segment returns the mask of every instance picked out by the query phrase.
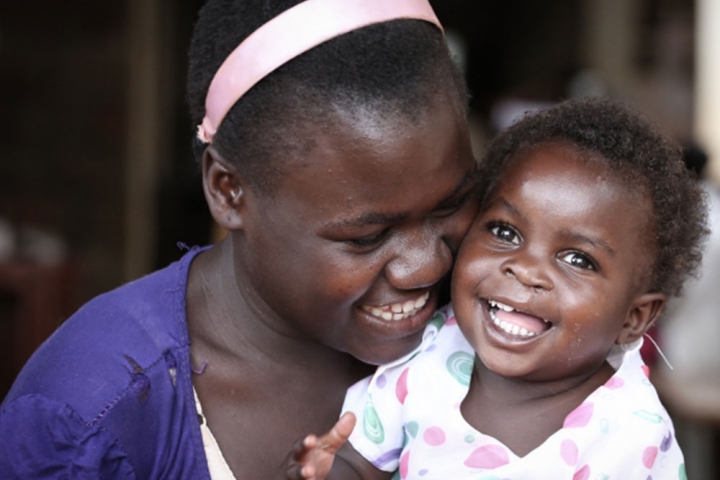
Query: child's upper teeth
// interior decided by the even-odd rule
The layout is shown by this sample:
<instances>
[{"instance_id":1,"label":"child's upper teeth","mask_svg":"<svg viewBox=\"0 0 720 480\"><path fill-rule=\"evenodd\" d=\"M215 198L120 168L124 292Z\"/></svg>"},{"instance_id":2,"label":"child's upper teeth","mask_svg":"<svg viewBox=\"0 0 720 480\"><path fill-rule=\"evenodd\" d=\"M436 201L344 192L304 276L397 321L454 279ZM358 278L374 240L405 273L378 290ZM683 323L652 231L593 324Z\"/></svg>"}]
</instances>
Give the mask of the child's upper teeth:
<instances>
[{"instance_id":1,"label":"child's upper teeth","mask_svg":"<svg viewBox=\"0 0 720 480\"><path fill-rule=\"evenodd\" d=\"M493 300L489 300L488 303L489 303L491 307L493 307L509 312L514 311L514 308L499 302Z\"/></svg>"}]
</instances>

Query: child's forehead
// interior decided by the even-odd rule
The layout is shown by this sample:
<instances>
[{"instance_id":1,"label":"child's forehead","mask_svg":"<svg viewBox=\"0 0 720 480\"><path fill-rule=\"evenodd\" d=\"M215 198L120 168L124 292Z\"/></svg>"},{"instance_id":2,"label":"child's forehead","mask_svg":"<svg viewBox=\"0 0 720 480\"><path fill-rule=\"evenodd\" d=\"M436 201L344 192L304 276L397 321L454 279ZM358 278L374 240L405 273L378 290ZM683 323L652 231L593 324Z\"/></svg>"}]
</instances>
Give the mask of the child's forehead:
<instances>
[{"instance_id":1,"label":"child's forehead","mask_svg":"<svg viewBox=\"0 0 720 480\"><path fill-rule=\"evenodd\" d=\"M615 171L607 159L558 143L542 145L522 152L506 164L498 182L486 201L483 210L503 211L518 221L518 228L525 229L529 239L532 232L541 232L545 239L554 236L562 242L569 238L594 238L597 245L609 245L613 250L634 249L639 253L650 255L653 250L650 234L654 226L653 207L648 190L640 184L636 184L623 173Z\"/></svg>"},{"instance_id":2,"label":"child's forehead","mask_svg":"<svg viewBox=\"0 0 720 480\"><path fill-rule=\"evenodd\" d=\"M562 177L569 172L578 175L593 176L598 182L602 182L638 199L643 198L650 198L648 180L639 172L623 162L608 157L563 139L555 139L541 142L524 147L510 155L499 174L499 178L525 173L529 165L542 166L541 171L546 175Z\"/></svg>"},{"instance_id":3,"label":"child's forehead","mask_svg":"<svg viewBox=\"0 0 720 480\"><path fill-rule=\"evenodd\" d=\"M622 217L633 218L632 228L639 230L646 228L647 221L653 217L652 205L647 184L623 170L614 169L612 163L599 155L564 144L541 144L535 148L522 151L507 163L488 201L501 198L510 203L515 199L520 203L521 199L531 199L532 203L526 205L538 219L553 220L560 218L573 218L578 225L618 220ZM606 229L620 228L613 224L608 224Z\"/></svg>"}]
</instances>

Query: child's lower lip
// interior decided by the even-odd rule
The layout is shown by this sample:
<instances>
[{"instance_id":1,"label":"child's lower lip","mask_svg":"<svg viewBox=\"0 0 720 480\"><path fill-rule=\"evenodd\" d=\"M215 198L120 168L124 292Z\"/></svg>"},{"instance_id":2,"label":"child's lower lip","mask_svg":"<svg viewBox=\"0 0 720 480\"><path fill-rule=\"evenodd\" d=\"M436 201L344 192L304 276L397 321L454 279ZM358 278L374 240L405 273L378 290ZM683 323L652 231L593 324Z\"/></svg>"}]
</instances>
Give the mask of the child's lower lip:
<instances>
[{"instance_id":1,"label":"child's lower lip","mask_svg":"<svg viewBox=\"0 0 720 480\"><path fill-rule=\"evenodd\" d=\"M513 329L501 321L499 326L497 318L491 312L487 300L481 300L483 313L483 322L485 330L488 332L488 337L496 343L502 344L504 346L515 346L526 345L532 343L546 335L553 327L549 327L547 330L537 333L522 333L518 327L516 334Z\"/></svg>"}]
</instances>

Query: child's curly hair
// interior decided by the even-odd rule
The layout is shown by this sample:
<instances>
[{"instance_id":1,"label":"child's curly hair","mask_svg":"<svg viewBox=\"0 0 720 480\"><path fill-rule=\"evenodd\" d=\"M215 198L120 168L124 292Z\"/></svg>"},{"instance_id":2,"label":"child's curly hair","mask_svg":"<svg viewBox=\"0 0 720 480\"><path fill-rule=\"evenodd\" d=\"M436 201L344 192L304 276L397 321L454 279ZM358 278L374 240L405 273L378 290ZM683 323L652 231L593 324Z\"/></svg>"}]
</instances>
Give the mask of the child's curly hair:
<instances>
[{"instance_id":1,"label":"child's curly hair","mask_svg":"<svg viewBox=\"0 0 720 480\"><path fill-rule=\"evenodd\" d=\"M651 289L669 295L680 295L686 278L697 275L702 258L703 243L708 233L706 197L698 182L684 166L681 149L670 142L646 119L623 105L604 99L577 99L565 101L553 107L525 117L495 138L487 152L481 166L482 191L487 193L497 180L507 162L519 152L543 143L555 141L566 142L605 161L610 169L617 171L628 184L635 184L647 191L652 201L653 211L653 232L655 243L655 261L652 272Z\"/></svg>"}]
</instances>

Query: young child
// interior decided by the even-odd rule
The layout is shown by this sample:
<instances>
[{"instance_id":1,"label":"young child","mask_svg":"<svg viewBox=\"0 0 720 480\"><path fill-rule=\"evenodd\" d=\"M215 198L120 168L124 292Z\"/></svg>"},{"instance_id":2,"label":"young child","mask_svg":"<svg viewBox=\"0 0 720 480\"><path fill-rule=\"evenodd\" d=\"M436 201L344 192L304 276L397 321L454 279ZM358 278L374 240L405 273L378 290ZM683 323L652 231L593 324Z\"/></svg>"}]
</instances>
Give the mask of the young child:
<instances>
[{"instance_id":1,"label":"young child","mask_svg":"<svg viewBox=\"0 0 720 480\"><path fill-rule=\"evenodd\" d=\"M368 365L389 362L415 349L437 306L440 285L478 208L474 196L477 165L471 151L466 118L467 89L451 57L440 26L427 0L208 0L200 11L189 53L188 93L196 152L209 211L229 235L212 248L193 248L178 262L92 300L62 325L28 362L0 407L0 479L267 479L284 477L287 449L307 431L328 431L336 421L347 389L373 371Z\"/></svg>"},{"instance_id":2,"label":"young child","mask_svg":"<svg viewBox=\"0 0 720 480\"><path fill-rule=\"evenodd\" d=\"M701 254L700 245L706 232L703 194L684 168L679 152L639 117L621 106L601 100L574 100L525 118L497 137L488 151L483 168L487 191L480 212L461 246L453 276L452 308L441 309L426 330L422 346L404 358L379 367L374 375L350 388L343 408L359 419L355 430L353 415L345 415L329 433L319 439L311 435L295 448L289 478L324 479L339 447L331 478L388 478L397 468L401 479L573 479L685 479L683 457L671 421L660 402L639 353L643 335L663 311L667 295L680 294L683 280L697 269Z\"/></svg>"}]
</instances>

